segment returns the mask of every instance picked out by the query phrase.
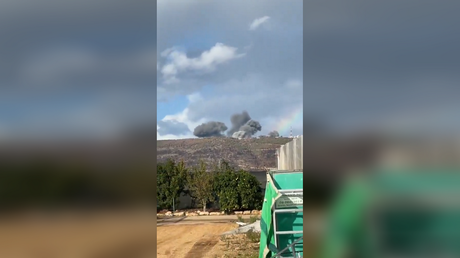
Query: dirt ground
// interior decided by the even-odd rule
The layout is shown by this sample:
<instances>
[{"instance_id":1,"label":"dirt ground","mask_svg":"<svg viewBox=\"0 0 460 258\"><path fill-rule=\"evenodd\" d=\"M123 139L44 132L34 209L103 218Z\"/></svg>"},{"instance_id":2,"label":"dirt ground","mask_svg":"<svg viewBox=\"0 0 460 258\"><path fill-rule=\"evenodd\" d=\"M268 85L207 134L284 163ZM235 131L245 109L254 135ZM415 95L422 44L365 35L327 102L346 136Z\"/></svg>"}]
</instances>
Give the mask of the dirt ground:
<instances>
[{"instance_id":1,"label":"dirt ground","mask_svg":"<svg viewBox=\"0 0 460 258\"><path fill-rule=\"evenodd\" d=\"M182 225L165 225L157 228L157 258L188 258L201 257L206 258L223 257L225 252L224 248L225 246L220 236L221 233L237 228L239 226L234 223L207 223L194 225L190 224Z\"/></svg>"},{"instance_id":2,"label":"dirt ground","mask_svg":"<svg viewBox=\"0 0 460 258\"><path fill-rule=\"evenodd\" d=\"M149 258L158 257L167 258L171 257L178 258L185 257L189 258L200 257L235 257L226 255L230 246L221 238L220 234L238 227L235 216L199 217L193 217L189 218L181 217L155 221L155 213L148 211L106 212L86 213L69 211L56 213L28 213L22 216L0 217L0 257L11 258Z\"/></svg>"},{"instance_id":3,"label":"dirt ground","mask_svg":"<svg viewBox=\"0 0 460 258\"><path fill-rule=\"evenodd\" d=\"M20 217L0 219L0 257L15 258L141 258L156 257L156 222L154 218L155 213L148 212L103 212L95 214L83 214L74 212L54 214L30 214Z\"/></svg>"},{"instance_id":4,"label":"dirt ground","mask_svg":"<svg viewBox=\"0 0 460 258\"><path fill-rule=\"evenodd\" d=\"M11 258L151 258L155 257L164 258L175 257L199 258L236 257L234 249L243 249L248 245L238 239L223 239L220 234L238 227L236 216L196 217L180 217L155 220L155 213L148 211L107 212L85 213L69 211L56 213L28 213L23 216L0 217L0 257ZM252 249L257 247L258 243L252 243ZM237 256L241 257L254 257L252 256ZM240 243L245 244L241 248Z\"/></svg>"}]
</instances>

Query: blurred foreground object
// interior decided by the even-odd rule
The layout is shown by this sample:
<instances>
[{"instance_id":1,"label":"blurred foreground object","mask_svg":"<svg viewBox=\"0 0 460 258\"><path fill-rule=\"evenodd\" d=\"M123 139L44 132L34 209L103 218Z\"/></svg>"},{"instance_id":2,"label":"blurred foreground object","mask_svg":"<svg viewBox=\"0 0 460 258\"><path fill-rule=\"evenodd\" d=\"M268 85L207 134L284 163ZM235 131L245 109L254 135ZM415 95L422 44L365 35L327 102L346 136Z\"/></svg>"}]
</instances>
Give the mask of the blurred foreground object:
<instances>
[{"instance_id":1,"label":"blurred foreground object","mask_svg":"<svg viewBox=\"0 0 460 258\"><path fill-rule=\"evenodd\" d=\"M420 169L403 169L381 170L371 174L355 176L348 179L333 206L329 219L328 229L323 240L321 258L366 257L460 257L460 201L457 197L460 192L460 169L434 169L422 168Z\"/></svg>"}]
</instances>

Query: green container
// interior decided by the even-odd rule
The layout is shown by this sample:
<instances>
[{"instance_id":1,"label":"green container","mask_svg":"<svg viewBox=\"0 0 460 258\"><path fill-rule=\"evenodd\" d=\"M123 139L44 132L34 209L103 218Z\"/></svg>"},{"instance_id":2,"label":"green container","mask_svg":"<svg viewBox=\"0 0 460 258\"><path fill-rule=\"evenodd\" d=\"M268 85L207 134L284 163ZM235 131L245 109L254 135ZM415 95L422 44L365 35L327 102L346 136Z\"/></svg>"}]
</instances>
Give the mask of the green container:
<instances>
[{"instance_id":1,"label":"green container","mask_svg":"<svg viewBox=\"0 0 460 258\"><path fill-rule=\"evenodd\" d=\"M296 252L296 257L302 257L303 251L303 241L299 241L299 238L303 237L303 173L298 171L271 171L267 173L267 184L261 219L261 236L259 257L264 258L271 257L277 254L284 249L287 249L281 255L281 257L294 257L292 252Z\"/></svg>"}]
</instances>

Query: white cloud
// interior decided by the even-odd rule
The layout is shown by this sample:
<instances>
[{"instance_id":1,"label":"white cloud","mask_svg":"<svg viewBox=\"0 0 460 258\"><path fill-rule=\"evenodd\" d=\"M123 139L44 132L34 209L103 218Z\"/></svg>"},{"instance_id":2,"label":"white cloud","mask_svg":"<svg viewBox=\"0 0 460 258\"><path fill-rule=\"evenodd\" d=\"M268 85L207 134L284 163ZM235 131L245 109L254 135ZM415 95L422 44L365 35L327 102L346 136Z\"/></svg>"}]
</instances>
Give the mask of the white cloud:
<instances>
[{"instance_id":1,"label":"white cloud","mask_svg":"<svg viewBox=\"0 0 460 258\"><path fill-rule=\"evenodd\" d=\"M157 97L159 101L171 102L175 101L174 96L186 96L194 92L202 92L203 98L192 103L186 103L187 110L180 113L196 124L186 123L192 131L199 122L217 121L225 123L227 127L231 127L231 115L246 110L253 119L261 122L262 130L257 136L278 128L281 120L286 120L302 102L302 1L297 1L291 5L286 5L276 1L270 4L262 4L256 1L228 1L223 5L214 1L192 1L187 4L177 4L179 0L171 0L177 3L164 3L158 17L158 32L158 54L160 67ZM242 60L230 60L225 66L209 61L205 64L204 50L210 54L218 41L226 45L239 48L233 54L247 53ZM271 29L270 33L262 35L254 35L266 29ZM208 48L195 50L204 44L210 44L208 40L213 40ZM212 66L215 71L211 72L202 66ZM298 126L293 124L293 131L302 126L301 121ZM208 24L212 21L211 25L204 28L201 24ZM179 78L181 83L169 84L165 82L179 82ZM203 10L210 15L202 16ZM183 55L174 57L175 52ZM165 68L166 76L160 71ZM285 41L286 36L293 40ZM229 11L238 15L229 15ZM256 30L249 30L251 26ZM184 65L179 65L180 60Z\"/></svg>"},{"instance_id":2,"label":"white cloud","mask_svg":"<svg viewBox=\"0 0 460 258\"><path fill-rule=\"evenodd\" d=\"M274 80L258 75L249 75L249 76L237 79L220 84L214 85L213 90L214 96L211 98L207 97L189 104L187 117L192 121L204 118L208 121L216 121L223 122L229 127L231 126L230 119L231 115L244 110L248 111L251 117L261 123L262 127L262 131L258 135L267 133L278 128L282 122L292 116L295 111L302 105L303 96L302 91L302 79L298 77L291 77L282 81ZM303 128L302 119L293 123L293 130L298 131L297 128ZM264 90L260 90L260 85L265 85ZM251 94L256 91L258 94Z\"/></svg>"},{"instance_id":3,"label":"white cloud","mask_svg":"<svg viewBox=\"0 0 460 258\"><path fill-rule=\"evenodd\" d=\"M249 30L255 30L261 25L269 21L270 17L268 16L263 16L265 17L261 17L254 20L249 26Z\"/></svg>"},{"instance_id":4,"label":"white cloud","mask_svg":"<svg viewBox=\"0 0 460 258\"><path fill-rule=\"evenodd\" d=\"M175 50L177 51L178 49L173 47L171 48L166 49L160 53L161 57L166 57L172 52Z\"/></svg>"},{"instance_id":5,"label":"white cloud","mask_svg":"<svg viewBox=\"0 0 460 258\"><path fill-rule=\"evenodd\" d=\"M190 133L183 135L174 135L170 134L166 135L160 135L158 132L159 126L157 126L157 140L174 139L195 138L192 132L197 126L201 124L206 122L206 118L202 118L197 121L192 121L189 117L189 108L187 107L182 111L178 113L171 115L166 115L161 121L173 121L183 123L190 129ZM200 93L194 93L187 96L188 100L189 100L189 104L195 103L200 101L203 99Z\"/></svg>"},{"instance_id":6,"label":"white cloud","mask_svg":"<svg viewBox=\"0 0 460 258\"><path fill-rule=\"evenodd\" d=\"M182 123L184 123L189 128L190 132L190 133L183 135L174 135L170 134L166 135L159 135L157 131L157 138L158 140L167 139L179 139L190 138L194 138L196 137L192 133L196 126L197 126L205 122L205 119L200 119L200 120L196 122L192 121L188 118L189 108L185 108L184 110L178 113L172 115L168 115L163 118L162 121L176 121Z\"/></svg>"},{"instance_id":7,"label":"white cloud","mask_svg":"<svg viewBox=\"0 0 460 258\"><path fill-rule=\"evenodd\" d=\"M176 77L180 72L192 71L203 72L211 72L215 70L217 66L225 63L231 60L242 57L246 54L237 54L237 48L228 46L221 43L217 43L211 49L203 52L199 57L193 58L189 58L185 52L175 48L171 48L164 50L161 54L161 56L167 59L168 63L162 67L161 72L163 75L165 83L176 83L180 80Z\"/></svg>"},{"instance_id":8,"label":"white cloud","mask_svg":"<svg viewBox=\"0 0 460 258\"><path fill-rule=\"evenodd\" d=\"M188 99L190 103L193 103L203 100L203 98L200 93L197 92L187 96Z\"/></svg>"},{"instance_id":9,"label":"white cloud","mask_svg":"<svg viewBox=\"0 0 460 258\"><path fill-rule=\"evenodd\" d=\"M215 85L214 90L216 94L213 98L204 98L200 93L194 93L187 96L189 102L186 108L182 111L176 114L166 116L161 120L166 121L177 121L186 124L190 131L189 135L163 135L157 139L164 139L196 138L192 133L196 126L209 121L217 121L225 123L229 127L231 126L230 119L232 114L239 113L244 110L248 111L251 117L261 123L263 130L256 135L265 135L274 130L279 130L280 126L286 122L290 122L294 133L297 135L302 133L303 122L301 118L294 121L288 121L293 114L302 104L302 79L298 77L293 77L286 79L281 83L275 82L260 76L253 75L221 84ZM266 91L258 91L258 95L246 93L250 92L255 92L259 89L260 85L266 85ZM286 128L278 133L285 135L289 133ZM271 105L263 105L267 103Z\"/></svg>"}]
</instances>

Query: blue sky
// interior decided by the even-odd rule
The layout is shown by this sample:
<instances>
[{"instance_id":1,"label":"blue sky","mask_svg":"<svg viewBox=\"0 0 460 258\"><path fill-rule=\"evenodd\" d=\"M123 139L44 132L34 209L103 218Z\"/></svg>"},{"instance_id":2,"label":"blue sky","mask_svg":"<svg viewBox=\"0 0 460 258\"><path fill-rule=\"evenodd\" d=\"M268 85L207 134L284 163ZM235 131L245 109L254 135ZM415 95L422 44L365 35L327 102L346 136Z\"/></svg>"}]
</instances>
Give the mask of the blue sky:
<instances>
[{"instance_id":1,"label":"blue sky","mask_svg":"<svg viewBox=\"0 0 460 258\"><path fill-rule=\"evenodd\" d=\"M169 101L165 102L158 102L157 105L157 121L158 121L162 120L165 116L171 114L175 114L181 111L186 108L188 104L188 100L186 96L181 95L177 96L176 96Z\"/></svg>"},{"instance_id":2,"label":"blue sky","mask_svg":"<svg viewBox=\"0 0 460 258\"><path fill-rule=\"evenodd\" d=\"M158 1L158 60L159 66L157 79L158 101L157 121L160 127L157 139L192 138L196 137L193 133L195 128L204 123L215 122L224 123L228 130L232 127L230 116L247 111L251 119L260 123L261 128L255 135L267 134L276 129L280 122L302 103L303 72L302 57L302 1L293 1L291 5L286 5L279 1L257 2L238 1L224 2L202 1L203 2L167 1ZM293 126L294 133L302 134L302 121L294 121ZM257 22L261 17L263 21L251 30L250 25ZM179 135L176 126L185 129ZM168 128L177 134L168 134ZM176 52L163 52L174 48Z\"/></svg>"},{"instance_id":3,"label":"blue sky","mask_svg":"<svg viewBox=\"0 0 460 258\"><path fill-rule=\"evenodd\" d=\"M336 1L332 5L320 0L310 1L305 9L301 0L287 2L277 0L255 1L209 1L161 0L157 2L137 0L64 1L48 0L38 1L25 0L21 1L1 1L0 6L0 106L0 138L40 132L52 137L57 133L68 134L90 133L103 134L122 132L140 126L148 126L153 133L155 111L164 133L171 127L176 134L157 135L159 139L195 137L193 130L202 123L219 122L231 129L230 117L246 110L251 118L261 124L261 130L256 135L269 134L301 104L311 116L318 116L334 129L353 128L369 125L394 127L395 121L413 121L413 128L421 128L436 121L440 128L458 129L455 115L441 117L439 113L456 114L458 110L460 38L457 27L460 19L457 2L404 1L389 0L370 4ZM295 134L302 133L302 120L291 123ZM165 57L161 56L161 52L172 48Z\"/></svg>"}]
</instances>

